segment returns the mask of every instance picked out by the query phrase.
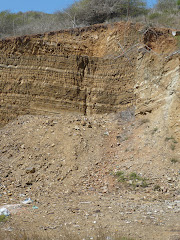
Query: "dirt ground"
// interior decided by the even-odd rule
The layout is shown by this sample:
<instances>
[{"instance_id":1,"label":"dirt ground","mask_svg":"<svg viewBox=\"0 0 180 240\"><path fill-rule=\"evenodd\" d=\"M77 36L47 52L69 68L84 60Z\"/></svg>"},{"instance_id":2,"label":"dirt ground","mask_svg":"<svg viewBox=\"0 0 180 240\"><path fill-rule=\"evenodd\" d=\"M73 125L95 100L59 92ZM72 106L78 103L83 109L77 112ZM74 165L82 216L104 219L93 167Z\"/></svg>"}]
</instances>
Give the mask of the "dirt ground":
<instances>
[{"instance_id":1,"label":"dirt ground","mask_svg":"<svg viewBox=\"0 0 180 240\"><path fill-rule=\"evenodd\" d=\"M88 116L84 116L78 113L63 112L58 115L40 116L22 116L0 129L0 207L5 206L11 214L7 221L0 224L0 233L15 233L21 229L28 234L36 233L40 236L48 235L50 239L62 239L65 228L69 233L78 235L82 239L93 239L99 228L104 230L108 239L113 239L113 234L117 233L130 238L148 240L156 239L160 240L180 240L180 223L179 219L180 207L179 183L180 175L180 165L178 160L172 157L178 150L179 143L172 136L168 136L166 130L155 127L155 123L151 114L138 118L134 116L134 109L130 108L120 113ZM27 197L33 201L28 204L22 203Z\"/></svg>"}]
</instances>

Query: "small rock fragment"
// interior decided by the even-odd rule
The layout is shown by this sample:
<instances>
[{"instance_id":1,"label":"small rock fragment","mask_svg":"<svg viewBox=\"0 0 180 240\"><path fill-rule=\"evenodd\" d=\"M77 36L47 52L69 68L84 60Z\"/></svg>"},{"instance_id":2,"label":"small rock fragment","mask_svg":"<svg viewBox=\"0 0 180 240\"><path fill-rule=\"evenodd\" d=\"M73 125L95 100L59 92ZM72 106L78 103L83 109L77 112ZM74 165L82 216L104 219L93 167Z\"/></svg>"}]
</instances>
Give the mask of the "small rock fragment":
<instances>
[{"instance_id":1,"label":"small rock fragment","mask_svg":"<svg viewBox=\"0 0 180 240\"><path fill-rule=\"evenodd\" d=\"M35 167L28 167L27 169L26 167L26 171L27 175L29 173L35 173Z\"/></svg>"}]
</instances>

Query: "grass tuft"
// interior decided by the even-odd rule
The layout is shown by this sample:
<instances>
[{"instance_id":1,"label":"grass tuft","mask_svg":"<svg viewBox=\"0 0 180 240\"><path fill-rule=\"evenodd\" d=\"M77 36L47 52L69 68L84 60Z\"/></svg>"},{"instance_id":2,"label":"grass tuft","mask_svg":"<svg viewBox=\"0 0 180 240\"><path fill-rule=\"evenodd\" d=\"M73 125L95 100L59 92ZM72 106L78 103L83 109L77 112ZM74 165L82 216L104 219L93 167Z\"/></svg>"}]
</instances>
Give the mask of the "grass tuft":
<instances>
[{"instance_id":1,"label":"grass tuft","mask_svg":"<svg viewBox=\"0 0 180 240\"><path fill-rule=\"evenodd\" d=\"M160 191L161 189L161 187L159 185L155 185L154 187L154 191Z\"/></svg>"},{"instance_id":2,"label":"grass tuft","mask_svg":"<svg viewBox=\"0 0 180 240\"><path fill-rule=\"evenodd\" d=\"M119 183L120 182L124 182L128 184L130 184L130 186L137 187L142 187L144 188L148 186L147 179L144 178L138 175L137 173L133 172L129 174L124 175L126 174L125 173L121 171L119 171L114 174L117 178Z\"/></svg>"},{"instance_id":3,"label":"grass tuft","mask_svg":"<svg viewBox=\"0 0 180 240\"><path fill-rule=\"evenodd\" d=\"M8 217L4 215L0 215L0 224L2 222L6 222L8 218Z\"/></svg>"},{"instance_id":4,"label":"grass tuft","mask_svg":"<svg viewBox=\"0 0 180 240\"><path fill-rule=\"evenodd\" d=\"M159 129L157 127L153 129L151 133L152 133L153 136L157 131Z\"/></svg>"},{"instance_id":5,"label":"grass tuft","mask_svg":"<svg viewBox=\"0 0 180 240\"><path fill-rule=\"evenodd\" d=\"M175 151L173 150L175 150L175 145L173 144L171 144L171 150Z\"/></svg>"},{"instance_id":6,"label":"grass tuft","mask_svg":"<svg viewBox=\"0 0 180 240\"><path fill-rule=\"evenodd\" d=\"M166 137L165 140L166 141L172 140L173 143L176 144L178 143L173 136L169 137Z\"/></svg>"},{"instance_id":7,"label":"grass tuft","mask_svg":"<svg viewBox=\"0 0 180 240\"><path fill-rule=\"evenodd\" d=\"M171 161L171 163L175 163L179 162L179 160L175 158L173 158L169 161Z\"/></svg>"},{"instance_id":8,"label":"grass tuft","mask_svg":"<svg viewBox=\"0 0 180 240\"><path fill-rule=\"evenodd\" d=\"M123 171L117 171L115 174L116 178L117 176L118 182L124 182L126 179Z\"/></svg>"}]
</instances>

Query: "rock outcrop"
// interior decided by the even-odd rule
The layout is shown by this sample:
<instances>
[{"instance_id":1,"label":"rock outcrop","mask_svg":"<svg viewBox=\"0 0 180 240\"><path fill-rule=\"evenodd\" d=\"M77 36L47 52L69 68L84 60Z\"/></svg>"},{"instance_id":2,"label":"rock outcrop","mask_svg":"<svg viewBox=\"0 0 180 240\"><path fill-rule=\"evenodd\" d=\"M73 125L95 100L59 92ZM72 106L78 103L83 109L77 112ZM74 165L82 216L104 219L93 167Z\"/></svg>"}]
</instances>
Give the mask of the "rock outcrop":
<instances>
[{"instance_id":1,"label":"rock outcrop","mask_svg":"<svg viewBox=\"0 0 180 240\"><path fill-rule=\"evenodd\" d=\"M138 24L126 23L118 23L111 25L100 25L84 28L42 34L30 36L17 37L0 41L0 95L1 99L0 104L1 109L0 116L0 122L3 124L21 114L57 113L63 110L79 111L85 114L113 112L120 111L131 106L136 106L136 113L139 114L155 111L160 107L161 111L158 110L159 117L168 121L167 125L173 128L176 133L178 130L177 124L179 112L178 108L179 104L179 54L168 55L176 49L176 41L172 35L170 30L164 29L144 29Z\"/></svg>"}]
</instances>

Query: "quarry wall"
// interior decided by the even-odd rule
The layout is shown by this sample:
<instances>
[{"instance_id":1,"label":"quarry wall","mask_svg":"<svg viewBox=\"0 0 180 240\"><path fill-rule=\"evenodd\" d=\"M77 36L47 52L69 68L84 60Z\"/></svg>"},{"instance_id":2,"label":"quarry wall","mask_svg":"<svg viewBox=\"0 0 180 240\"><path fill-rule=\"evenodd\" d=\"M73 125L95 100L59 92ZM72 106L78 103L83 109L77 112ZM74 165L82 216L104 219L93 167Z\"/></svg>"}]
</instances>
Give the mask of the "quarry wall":
<instances>
[{"instance_id":1,"label":"quarry wall","mask_svg":"<svg viewBox=\"0 0 180 240\"><path fill-rule=\"evenodd\" d=\"M79 111L85 114L90 113L101 113L115 111L125 105L132 104L134 99L133 87L134 77L133 79L134 73L130 71L129 75L125 75L124 67L129 68L127 63L117 61L113 62L96 58L90 58L86 56L40 56L36 57L30 56L10 56L7 58L1 55L0 57L1 79L0 85L1 91L1 115L4 113L12 116L18 112L21 114L49 112L58 112L63 109ZM9 110L7 114L7 109Z\"/></svg>"},{"instance_id":2,"label":"quarry wall","mask_svg":"<svg viewBox=\"0 0 180 240\"><path fill-rule=\"evenodd\" d=\"M78 111L87 114L113 112L120 111L131 106L136 106L136 114L144 114L154 111L163 105L163 114L167 117L171 119L170 125L173 125L174 113L178 106L179 97L178 93L179 85L179 54L168 57L176 48L176 42L171 34L170 30L146 30L140 24L124 23L117 23L110 25L98 25L90 27L42 34L30 36L17 37L0 41L0 120L1 126L20 114L33 114L58 113L63 110L74 111Z\"/></svg>"},{"instance_id":3,"label":"quarry wall","mask_svg":"<svg viewBox=\"0 0 180 240\"><path fill-rule=\"evenodd\" d=\"M133 105L135 98L133 90L135 72L132 67L135 63L135 58L129 63L126 58L116 58L118 51L119 32L122 30L119 25L114 28L101 25L92 28L63 31L41 35L27 36L3 40L0 43L0 85L1 107L0 118L2 124L21 114L57 113L63 110L79 111L85 114L110 112L122 109L126 106ZM126 31L135 32L134 27L128 26ZM130 40L128 45L132 44Z\"/></svg>"}]
</instances>

